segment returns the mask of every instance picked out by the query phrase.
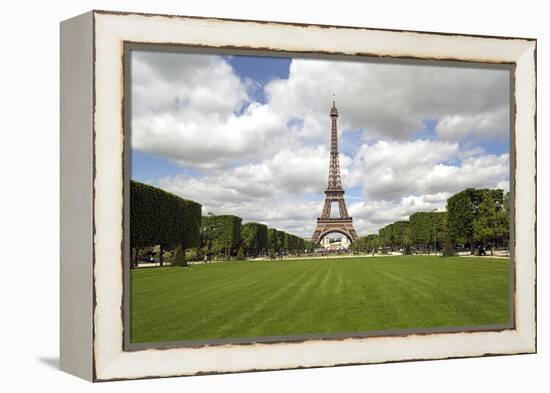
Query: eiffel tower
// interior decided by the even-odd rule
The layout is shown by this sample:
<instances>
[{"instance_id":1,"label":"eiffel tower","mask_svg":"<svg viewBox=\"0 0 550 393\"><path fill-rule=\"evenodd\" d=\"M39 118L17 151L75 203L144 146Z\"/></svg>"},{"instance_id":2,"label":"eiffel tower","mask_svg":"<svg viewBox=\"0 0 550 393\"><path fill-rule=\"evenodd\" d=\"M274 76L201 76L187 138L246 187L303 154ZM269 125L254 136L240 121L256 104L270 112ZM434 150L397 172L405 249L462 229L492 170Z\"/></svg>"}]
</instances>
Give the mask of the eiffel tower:
<instances>
[{"instance_id":1,"label":"eiffel tower","mask_svg":"<svg viewBox=\"0 0 550 393\"><path fill-rule=\"evenodd\" d=\"M337 232L347 236L351 242L359 238L353 226L352 219L348 213L344 197L344 192L341 182L338 145L337 126L338 111L333 100L333 105L331 109L330 114L332 124L331 131L331 142L329 172L327 189L325 191L325 200L323 210L320 217L317 220L317 225L312 237L313 243L319 243L324 236L330 233ZM340 218L331 218L331 209L333 203L338 203Z\"/></svg>"}]
</instances>

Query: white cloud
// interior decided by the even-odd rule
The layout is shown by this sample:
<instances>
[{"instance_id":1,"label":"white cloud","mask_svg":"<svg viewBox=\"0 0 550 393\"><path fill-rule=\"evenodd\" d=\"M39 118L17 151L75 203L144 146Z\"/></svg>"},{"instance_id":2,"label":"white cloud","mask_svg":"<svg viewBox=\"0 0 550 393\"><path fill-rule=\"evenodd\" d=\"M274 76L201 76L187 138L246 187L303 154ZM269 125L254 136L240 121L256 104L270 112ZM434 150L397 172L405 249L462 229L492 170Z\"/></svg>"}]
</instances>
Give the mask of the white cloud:
<instances>
[{"instance_id":1,"label":"white cloud","mask_svg":"<svg viewBox=\"0 0 550 393\"><path fill-rule=\"evenodd\" d=\"M447 139L459 140L469 135L475 135L479 137L507 136L508 124L509 71L499 70L482 70L471 68L408 65L404 64L370 63L359 61L332 61L308 59L294 59L291 64L289 79L272 81L266 88L270 106L277 112L304 119L303 135L322 138L326 130L327 111L332 95L336 95L338 106L346 111L341 111L344 128L365 129L365 137L369 139L385 138L406 139L423 129L425 119L447 120L439 128ZM448 123L454 118L454 128L460 127L460 132L452 132Z\"/></svg>"},{"instance_id":2,"label":"white cloud","mask_svg":"<svg viewBox=\"0 0 550 393\"><path fill-rule=\"evenodd\" d=\"M509 171L509 154L503 154L501 155L487 155L467 158L463 161L461 166L457 166L441 164L436 165L423 179L423 190L430 192L436 190L445 189L451 192L457 192L468 187L480 188L483 187L496 188L505 181L508 181Z\"/></svg>"},{"instance_id":3,"label":"white cloud","mask_svg":"<svg viewBox=\"0 0 550 393\"><path fill-rule=\"evenodd\" d=\"M495 138L501 141L506 140L509 122L509 112L506 107L492 112L485 112L476 114L456 115L446 115L439 121L436 127L437 134L444 140L462 140L469 138L480 139L480 135L485 139Z\"/></svg>"},{"instance_id":4,"label":"white cloud","mask_svg":"<svg viewBox=\"0 0 550 393\"><path fill-rule=\"evenodd\" d=\"M235 160L249 159L262 156L275 150L279 144L278 140L285 132L285 128L280 123L269 111L267 107L257 104L253 104L247 108L243 114L239 116L232 114L228 116L225 122L220 122L215 118L207 118L197 121L186 117L186 112L168 113L160 115L145 115L133 121L132 146L137 150L141 150L166 157L186 167L202 167L211 168L225 165Z\"/></svg>"},{"instance_id":5,"label":"white cloud","mask_svg":"<svg viewBox=\"0 0 550 393\"><path fill-rule=\"evenodd\" d=\"M410 142L394 141L379 141L373 145L363 144L354 158L351 173L354 184L363 184L365 197L374 200L395 200L414 193L424 192L425 187L424 180L437 164L451 159L456 156L460 146L456 143L422 140L415 140Z\"/></svg>"}]
</instances>

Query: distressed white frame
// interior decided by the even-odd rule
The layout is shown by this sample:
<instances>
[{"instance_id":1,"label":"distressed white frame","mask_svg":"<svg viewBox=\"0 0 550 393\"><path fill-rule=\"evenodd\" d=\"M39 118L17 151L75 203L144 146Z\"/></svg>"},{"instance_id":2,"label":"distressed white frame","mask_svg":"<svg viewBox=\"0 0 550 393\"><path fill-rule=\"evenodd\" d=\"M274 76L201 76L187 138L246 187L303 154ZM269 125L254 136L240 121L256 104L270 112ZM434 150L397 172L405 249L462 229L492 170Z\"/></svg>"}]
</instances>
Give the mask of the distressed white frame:
<instances>
[{"instance_id":1,"label":"distressed white frame","mask_svg":"<svg viewBox=\"0 0 550 393\"><path fill-rule=\"evenodd\" d=\"M75 362L81 362L84 371L70 371L93 380L131 379L148 377L328 366L351 364L536 352L536 247L535 243L536 227L536 41L531 39L517 39L335 27L136 14L93 12L78 18L92 18L93 61L93 115L92 158L95 170L92 175L94 193L93 208L93 294L83 301L93 303L92 355L76 353L74 348L66 350ZM501 62L515 63L515 174L516 187L515 200L515 329L493 332L440 333L391 337L350 338L341 340L310 340L300 343L281 343L207 346L198 348L147 349L128 352L123 351L123 320L121 314L123 283L122 245L123 241L123 42L156 43L215 47L256 48L294 52L318 52L351 55L366 55L405 58L423 58L496 63Z\"/></svg>"}]
</instances>

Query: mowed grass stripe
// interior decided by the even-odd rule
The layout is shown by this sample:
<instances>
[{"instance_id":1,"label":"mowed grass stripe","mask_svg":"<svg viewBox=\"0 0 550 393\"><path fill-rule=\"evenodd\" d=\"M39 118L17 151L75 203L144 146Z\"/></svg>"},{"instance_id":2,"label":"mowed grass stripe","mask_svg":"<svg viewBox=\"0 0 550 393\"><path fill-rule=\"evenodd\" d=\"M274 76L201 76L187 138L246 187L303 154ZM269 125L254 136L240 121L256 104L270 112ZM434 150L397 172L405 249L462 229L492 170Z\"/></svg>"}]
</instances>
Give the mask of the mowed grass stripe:
<instances>
[{"instance_id":1,"label":"mowed grass stripe","mask_svg":"<svg viewBox=\"0 0 550 393\"><path fill-rule=\"evenodd\" d=\"M253 329L257 323L262 321L279 308L278 305L281 299L285 297L296 284L309 281L308 278L311 269L307 269L295 275L287 277L286 275L274 276L268 285L266 285L262 290L252 294L256 300L253 304L248 304L250 300L248 292L241 291L242 295L241 300L242 307L236 307L241 312L235 313L235 307L226 308L224 313L218 314L216 320L211 323L211 329L222 337L237 337L241 330L241 326L248 326ZM250 335L254 334L252 329Z\"/></svg>"},{"instance_id":2,"label":"mowed grass stripe","mask_svg":"<svg viewBox=\"0 0 550 393\"><path fill-rule=\"evenodd\" d=\"M131 342L157 342L166 341L347 332L364 332L372 330L503 324L509 321L509 279L510 265L508 260L477 258L444 258L425 256L404 256L283 261L215 263L184 268L140 269L131 271Z\"/></svg>"}]
</instances>

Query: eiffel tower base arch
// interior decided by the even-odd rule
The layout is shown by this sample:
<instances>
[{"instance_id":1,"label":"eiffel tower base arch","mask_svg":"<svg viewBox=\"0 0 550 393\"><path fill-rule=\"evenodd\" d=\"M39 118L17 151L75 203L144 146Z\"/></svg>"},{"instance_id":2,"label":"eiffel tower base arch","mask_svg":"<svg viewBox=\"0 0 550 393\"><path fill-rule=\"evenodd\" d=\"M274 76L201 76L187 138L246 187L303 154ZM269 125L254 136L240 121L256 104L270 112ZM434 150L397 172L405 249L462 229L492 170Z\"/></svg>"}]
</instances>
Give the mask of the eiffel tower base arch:
<instances>
[{"instance_id":1,"label":"eiffel tower base arch","mask_svg":"<svg viewBox=\"0 0 550 393\"><path fill-rule=\"evenodd\" d=\"M328 234L336 232L345 235L350 241L354 241L358 239L358 236L353 226L351 218L330 218L328 219L318 218L316 228L312 237L312 242L319 244L322 238Z\"/></svg>"}]
</instances>

